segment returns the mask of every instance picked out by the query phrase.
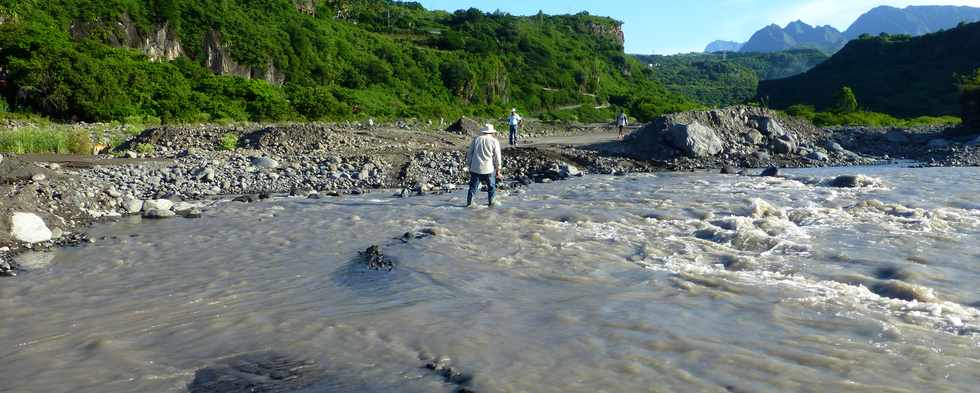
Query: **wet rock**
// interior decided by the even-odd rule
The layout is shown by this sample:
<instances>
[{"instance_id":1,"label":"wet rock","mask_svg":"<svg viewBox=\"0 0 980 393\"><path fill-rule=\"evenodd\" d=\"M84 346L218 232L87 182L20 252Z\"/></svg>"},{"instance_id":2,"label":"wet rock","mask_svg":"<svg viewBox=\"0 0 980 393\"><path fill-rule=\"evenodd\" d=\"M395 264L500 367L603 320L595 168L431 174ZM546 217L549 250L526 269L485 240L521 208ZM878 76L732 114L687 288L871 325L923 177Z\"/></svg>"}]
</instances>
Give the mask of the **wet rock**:
<instances>
[{"instance_id":1,"label":"wet rock","mask_svg":"<svg viewBox=\"0 0 980 393\"><path fill-rule=\"evenodd\" d=\"M445 357L426 363L425 368L434 371L443 378L445 382L452 384L459 385L461 389L456 391L470 391L468 390L462 390L462 387L472 382L472 376L468 375L457 368L452 366L449 358Z\"/></svg>"},{"instance_id":2,"label":"wet rock","mask_svg":"<svg viewBox=\"0 0 980 393\"><path fill-rule=\"evenodd\" d=\"M293 358L285 355L273 353L263 353L242 356L231 360L226 364L214 366L198 370L188 388L189 393L241 393L245 392L260 393L276 393L295 392L309 388L324 378L324 373L314 362Z\"/></svg>"},{"instance_id":3,"label":"wet rock","mask_svg":"<svg viewBox=\"0 0 980 393\"><path fill-rule=\"evenodd\" d=\"M48 241L52 239L52 232L46 225L42 218L34 213L20 212L14 212L10 219L11 236L18 241L29 243L36 243Z\"/></svg>"},{"instance_id":4,"label":"wet rock","mask_svg":"<svg viewBox=\"0 0 980 393\"><path fill-rule=\"evenodd\" d=\"M194 219L202 217L202 211L199 209L195 207L181 214L185 218L191 219Z\"/></svg>"},{"instance_id":5,"label":"wet rock","mask_svg":"<svg viewBox=\"0 0 980 393\"><path fill-rule=\"evenodd\" d=\"M870 289L873 293L883 297L908 301L933 302L937 300L934 291L930 288L923 287L896 280L890 280L888 281L880 282L873 285Z\"/></svg>"},{"instance_id":6,"label":"wet rock","mask_svg":"<svg viewBox=\"0 0 980 393\"><path fill-rule=\"evenodd\" d=\"M128 196L122 199L122 207L125 213L130 214L137 214L143 210L144 201Z\"/></svg>"},{"instance_id":7,"label":"wet rock","mask_svg":"<svg viewBox=\"0 0 980 393\"><path fill-rule=\"evenodd\" d=\"M47 179L47 176L43 173L37 173L32 176L32 181L37 182L41 182Z\"/></svg>"},{"instance_id":8,"label":"wet rock","mask_svg":"<svg viewBox=\"0 0 980 393\"><path fill-rule=\"evenodd\" d=\"M752 145L756 146L760 145L764 142L765 138L763 134L757 130L752 129L748 131L745 135L746 142Z\"/></svg>"},{"instance_id":9,"label":"wet rock","mask_svg":"<svg viewBox=\"0 0 980 393\"><path fill-rule=\"evenodd\" d=\"M889 280L896 280L907 281L913 277L913 274L909 271L896 266L887 266L876 269L875 276L880 279Z\"/></svg>"},{"instance_id":10,"label":"wet rock","mask_svg":"<svg viewBox=\"0 0 980 393\"><path fill-rule=\"evenodd\" d=\"M735 167L728 165L724 165L726 166L723 166L720 172L722 174L738 174L738 169Z\"/></svg>"},{"instance_id":11,"label":"wet rock","mask_svg":"<svg viewBox=\"0 0 980 393\"><path fill-rule=\"evenodd\" d=\"M697 122L687 124L677 124L671 127L668 131L666 137L667 142L672 146L682 151L687 155L693 157L708 157L713 156L721 152L724 149L723 142L717 135L714 130Z\"/></svg>"},{"instance_id":12,"label":"wet rock","mask_svg":"<svg viewBox=\"0 0 980 393\"><path fill-rule=\"evenodd\" d=\"M257 201L257 197L250 195L242 195L232 199L233 202L248 203L252 203L256 201Z\"/></svg>"},{"instance_id":13,"label":"wet rock","mask_svg":"<svg viewBox=\"0 0 980 393\"><path fill-rule=\"evenodd\" d=\"M174 206L174 202L167 199L154 199L150 200L146 200L143 204L143 211L152 210L171 210Z\"/></svg>"},{"instance_id":14,"label":"wet rock","mask_svg":"<svg viewBox=\"0 0 980 393\"><path fill-rule=\"evenodd\" d=\"M144 209L142 216L149 219L162 219L175 217L177 214L171 210L157 209Z\"/></svg>"},{"instance_id":15,"label":"wet rock","mask_svg":"<svg viewBox=\"0 0 980 393\"><path fill-rule=\"evenodd\" d=\"M578 168L573 165L569 164L561 164L559 171L559 176L562 178L574 177L578 177L582 176L582 172Z\"/></svg>"},{"instance_id":16,"label":"wet rock","mask_svg":"<svg viewBox=\"0 0 980 393\"><path fill-rule=\"evenodd\" d=\"M835 178L828 184L832 187L841 188L855 188L877 186L879 181L862 175L843 175Z\"/></svg>"},{"instance_id":17,"label":"wet rock","mask_svg":"<svg viewBox=\"0 0 980 393\"><path fill-rule=\"evenodd\" d=\"M363 263L369 270L384 271L392 271L395 267L395 261L384 255L381 250L380 246L376 245L373 245L360 254Z\"/></svg>"},{"instance_id":18,"label":"wet rock","mask_svg":"<svg viewBox=\"0 0 980 393\"><path fill-rule=\"evenodd\" d=\"M765 177L776 177L780 176L780 172L779 168L775 167L770 167L766 169L760 174L760 176Z\"/></svg>"}]
</instances>

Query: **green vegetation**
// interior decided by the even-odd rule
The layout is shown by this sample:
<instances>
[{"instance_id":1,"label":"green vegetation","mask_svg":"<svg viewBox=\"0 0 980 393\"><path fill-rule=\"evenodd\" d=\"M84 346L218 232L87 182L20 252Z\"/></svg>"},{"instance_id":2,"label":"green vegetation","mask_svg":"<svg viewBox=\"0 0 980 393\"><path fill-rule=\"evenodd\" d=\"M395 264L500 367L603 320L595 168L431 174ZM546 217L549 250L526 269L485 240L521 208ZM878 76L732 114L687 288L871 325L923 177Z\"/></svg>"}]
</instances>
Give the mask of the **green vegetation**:
<instances>
[{"instance_id":1,"label":"green vegetation","mask_svg":"<svg viewBox=\"0 0 980 393\"><path fill-rule=\"evenodd\" d=\"M887 114L857 110L850 112L817 112L813 106L805 105L794 105L785 110L786 114L806 119L818 126L836 126L840 125L886 127L907 127L931 125L953 125L960 124L960 118L952 116L946 116L936 117L924 116L908 119L897 118Z\"/></svg>"},{"instance_id":2,"label":"green vegetation","mask_svg":"<svg viewBox=\"0 0 980 393\"><path fill-rule=\"evenodd\" d=\"M755 97L760 80L784 78L805 72L827 59L827 55L817 50L795 50L770 53L739 53L687 54L667 56L653 55L633 55L640 61L652 69L654 77L670 91L688 96L702 104L710 106L727 106L746 102Z\"/></svg>"},{"instance_id":3,"label":"green vegetation","mask_svg":"<svg viewBox=\"0 0 980 393\"><path fill-rule=\"evenodd\" d=\"M966 126L975 129L980 129L980 69L976 69L972 75L962 76L958 78L958 84L960 88L961 94L960 102L963 121Z\"/></svg>"},{"instance_id":4,"label":"green vegetation","mask_svg":"<svg viewBox=\"0 0 980 393\"><path fill-rule=\"evenodd\" d=\"M972 74L980 65L980 23L972 23L948 30L918 37L899 35L866 36L848 43L846 47L825 62L804 74L785 79L760 82L758 100L776 108L785 108L799 104L814 106L818 112L836 110L837 96L842 86L852 87L864 110L889 114L899 118L915 118L921 116L959 116L961 111L960 104L961 91L957 87L955 75Z\"/></svg>"},{"instance_id":5,"label":"green vegetation","mask_svg":"<svg viewBox=\"0 0 980 393\"><path fill-rule=\"evenodd\" d=\"M70 131L47 128L29 128L5 131L0 131L0 151L18 154L44 153L75 154L92 154L93 146L87 133L79 131Z\"/></svg>"},{"instance_id":6,"label":"green vegetation","mask_svg":"<svg viewBox=\"0 0 980 393\"><path fill-rule=\"evenodd\" d=\"M834 112L841 114L851 114L857 112L859 108L856 96L850 87L844 86L837 95L835 99Z\"/></svg>"},{"instance_id":7,"label":"green vegetation","mask_svg":"<svg viewBox=\"0 0 980 393\"><path fill-rule=\"evenodd\" d=\"M612 102L641 119L698 106L690 99L666 90L646 67L625 54L616 34L620 22L587 14L520 17L471 9L452 13L426 10L417 3L383 0L340 0L316 2L316 17L298 11L294 0L47 0L0 0L0 68L8 73L8 87L1 92L12 110L42 114L58 120L106 121L150 117L165 122L213 122L415 117L420 118L451 118L459 115L504 116L512 106L531 113L551 113L569 105L602 106ZM151 39L161 47L179 42L183 55L173 60L152 61L139 48ZM577 119L608 114L584 110L571 113ZM240 76L214 74L214 68ZM215 58L229 58L235 62L216 63ZM168 43L155 42L158 36L167 36Z\"/></svg>"},{"instance_id":8,"label":"green vegetation","mask_svg":"<svg viewBox=\"0 0 980 393\"><path fill-rule=\"evenodd\" d=\"M230 132L222 135L219 142L221 149L228 151L232 151L236 149L238 145L239 137L237 134Z\"/></svg>"},{"instance_id":9,"label":"green vegetation","mask_svg":"<svg viewBox=\"0 0 980 393\"><path fill-rule=\"evenodd\" d=\"M146 154L150 154L154 152L156 147L152 144L146 143L140 143L136 145L135 150L137 153Z\"/></svg>"}]
</instances>

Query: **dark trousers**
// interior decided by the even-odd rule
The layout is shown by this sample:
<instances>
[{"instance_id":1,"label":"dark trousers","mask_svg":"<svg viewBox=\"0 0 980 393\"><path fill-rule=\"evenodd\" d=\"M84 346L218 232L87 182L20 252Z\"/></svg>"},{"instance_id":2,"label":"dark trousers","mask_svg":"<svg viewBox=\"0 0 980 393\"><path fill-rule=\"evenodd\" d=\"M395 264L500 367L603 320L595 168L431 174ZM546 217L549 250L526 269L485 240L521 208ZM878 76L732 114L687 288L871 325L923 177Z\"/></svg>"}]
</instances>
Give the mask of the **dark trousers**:
<instances>
[{"instance_id":1,"label":"dark trousers","mask_svg":"<svg viewBox=\"0 0 980 393\"><path fill-rule=\"evenodd\" d=\"M515 125L510 125L509 142L509 144L513 146L517 144L517 126Z\"/></svg>"},{"instance_id":2,"label":"dark trousers","mask_svg":"<svg viewBox=\"0 0 980 393\"><path fill-rule=\"evenodd\" d=\"M494 174L479 174L470 172L469 190L467 197L467 206L471 205L474 197L479 191L481 182L486 183L488 188L488 205L492 205L493 203L496 191L496 178Z\"/></svg>"}]
</instances>

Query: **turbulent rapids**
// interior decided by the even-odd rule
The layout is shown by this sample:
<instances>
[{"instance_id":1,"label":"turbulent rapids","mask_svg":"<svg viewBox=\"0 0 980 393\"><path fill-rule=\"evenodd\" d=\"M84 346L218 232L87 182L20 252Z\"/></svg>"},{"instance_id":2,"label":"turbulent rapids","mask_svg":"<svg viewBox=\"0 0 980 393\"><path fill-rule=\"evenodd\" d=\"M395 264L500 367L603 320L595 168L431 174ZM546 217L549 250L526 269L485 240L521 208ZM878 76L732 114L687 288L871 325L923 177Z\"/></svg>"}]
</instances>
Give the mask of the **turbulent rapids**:
<instances>
[{"instance_id":1,"label":"turbulent rapids","mask_svg":"<svg viewBox=\"0 0 980 393\"><path fill-rule=\"evenodd\" d=\"M125 220L96 228L99 241L80 247L19 256L24 274L0 286L0 371L1 389L19 392L232 392L247 388L265 392L491 392L702 391L706 392L863 391L872 392L971 391L980 379L980 201L980 171L967 168L922 169L878 168L795 170L780 178L714 175L701 173L587 177L510 191L496 208L465 209L462 192L402 199L377 194L329 200L280 199L254 204L218 203L200 219L139 223ZM363 260L384 261L384 269L371 268Z\"/></svg>"}]
</instances>

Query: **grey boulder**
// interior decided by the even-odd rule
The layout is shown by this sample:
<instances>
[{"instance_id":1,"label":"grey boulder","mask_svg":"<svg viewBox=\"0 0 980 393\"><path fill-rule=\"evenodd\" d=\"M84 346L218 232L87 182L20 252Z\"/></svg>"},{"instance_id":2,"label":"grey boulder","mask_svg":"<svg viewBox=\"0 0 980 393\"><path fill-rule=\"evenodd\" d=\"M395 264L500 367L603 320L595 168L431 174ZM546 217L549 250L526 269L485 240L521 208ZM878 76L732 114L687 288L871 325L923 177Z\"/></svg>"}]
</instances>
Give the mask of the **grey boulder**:
<instances>
[{"instance_id":1,"label":"grey boulder","mask_svg":"<svg viewBox=\"0 0 980 393\"><path fill-rule=\"evenodd\" d=\"M719 153L723 150L723 142L717 135L714 130L697 122L689 124L678 124L671 127L666 136L667 142L672 146L684 152L686 155L694 157L706 157L713 156Z\"/></svg>"}]
</instances>

